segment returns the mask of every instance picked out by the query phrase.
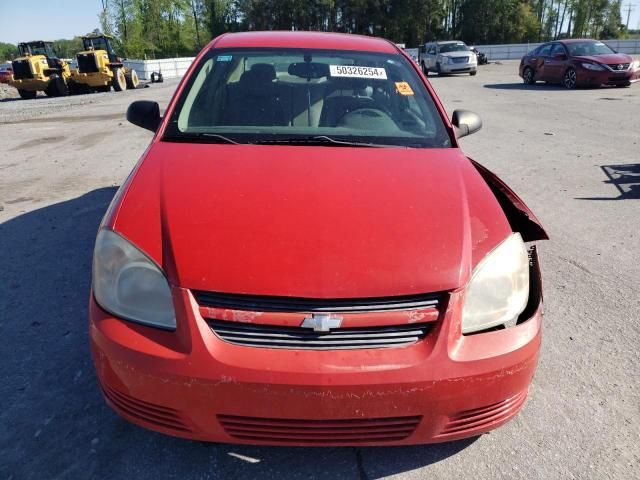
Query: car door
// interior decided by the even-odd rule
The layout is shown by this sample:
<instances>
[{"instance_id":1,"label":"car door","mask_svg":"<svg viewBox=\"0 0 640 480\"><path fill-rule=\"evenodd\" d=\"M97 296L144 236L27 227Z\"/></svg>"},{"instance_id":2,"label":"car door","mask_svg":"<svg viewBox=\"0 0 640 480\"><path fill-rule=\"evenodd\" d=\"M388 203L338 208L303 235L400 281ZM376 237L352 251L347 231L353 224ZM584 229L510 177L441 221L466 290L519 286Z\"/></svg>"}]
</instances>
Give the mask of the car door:
<instances>
[{"instance_id":1,"label":"car door","mask_svg":"<svg viewBox=\"0 0 640 480\"><path fill-rule=\"evenodd\" d=\"M563 45L559 43L554 43L551 48L549 56L544 59L544 80L549 82L556 83L560 82L565 69L565 66L568 58L567 53Z\"/></svg>"},{"instance_id":2,"label":"car door","mask_svg":"<svg viewBox=\"0 0 640 480\"><path fill-rule=\"evenodd\" d=\"M537 80L545 80L544 76L545 74L545 60L549 57L552 45L550 44L544 44L537 49L529 60L529 65L533 68L534 72L534 78Z\"/></svg>"},{"instance_id":3,"label":"car door","mask_svg":"<svg viewBox=\"0 0 640 480\"><path fill-rule=\"evenodd\" d=\"M436 61L437 57L437 44L432 44L428 46L427 53L427 67L431 70L435 70Z\"/></svg>"}]
</instances>

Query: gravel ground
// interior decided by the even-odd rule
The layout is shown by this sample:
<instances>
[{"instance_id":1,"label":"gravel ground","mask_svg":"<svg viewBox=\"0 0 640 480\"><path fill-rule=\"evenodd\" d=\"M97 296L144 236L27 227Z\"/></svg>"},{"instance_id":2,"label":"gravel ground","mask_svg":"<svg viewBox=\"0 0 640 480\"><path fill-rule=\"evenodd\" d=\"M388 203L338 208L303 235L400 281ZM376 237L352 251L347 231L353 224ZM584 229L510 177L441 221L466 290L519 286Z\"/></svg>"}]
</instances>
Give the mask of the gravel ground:
<instances>
[{"instance_id":1,"label":"gravel ground","mask_svg":"<svg viewBox=\"0 0 640 480\"><path fill-rule=\"evenodd\" d=\"M152 134L126 123L123 112L133 99L156 99L164 109L176 85L171 82L132 92L99 94L66 98L0 101L0 251L0 356L3 360L0 409L0 478L182 478L207 479L256 478L344 478L349 479L410 478L623 479L640 478L640 326L640 241L640 83L624 89L609 88L568 91L547 85L524 86L516 75L517 61L483 66L477 76L430 78L449 112L460 107L478 112L484 119L484 130L463 140L465 152L496 172L528 202L547 228L553 240L540 243L546 306L544 341L539 367L525 409L509 424L480 438L440 445L386 448L277 448L206 444L180 440L149 432L122 421L103 404L88 353L86 323L92 245L98 223L112 195L146 147Z\"/></svg>"}]
</instances>

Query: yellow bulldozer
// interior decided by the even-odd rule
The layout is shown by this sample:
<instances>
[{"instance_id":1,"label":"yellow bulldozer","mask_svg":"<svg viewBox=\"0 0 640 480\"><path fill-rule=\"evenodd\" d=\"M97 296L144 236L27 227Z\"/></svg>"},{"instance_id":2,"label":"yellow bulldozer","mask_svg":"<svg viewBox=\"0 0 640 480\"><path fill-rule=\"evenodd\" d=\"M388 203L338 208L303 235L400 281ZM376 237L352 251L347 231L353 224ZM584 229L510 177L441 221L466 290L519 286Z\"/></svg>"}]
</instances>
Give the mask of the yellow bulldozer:
<instances>
[{"instance_id":1,"label":"yellow bulldozer","mask_svg":"<svg viewBox=\"0 0 640 480\"><path fill-rule=\"evenodd\" d=\"M115 91L120 91L137 88L140 82L135 70L126 68L123 63L123 59L117 56L113 48L112 42L113 38L107 35L97 34L82 37L83 46L84 50L76 55L77 63L77 69L71 70L71 80L76 90L89 90L103 92L109 91L113 87Z\"/></svg>"},{"instance_id":2,"label":"yellow bulldozer","mask_svg":"<svg viewBox=\"0 0 640 480\"><path fill-rule=\"evenodd\" d=\"M9 78L8 83L17 89L21 98L26 99L32 99L36 97L38 91L44 91L48 96L55 97L68 94L68 82L72 73L68 63L58 58L52 42L46 41L19 42L19 56L12 61L13 76Z\"/></svg>"}]
</instances>

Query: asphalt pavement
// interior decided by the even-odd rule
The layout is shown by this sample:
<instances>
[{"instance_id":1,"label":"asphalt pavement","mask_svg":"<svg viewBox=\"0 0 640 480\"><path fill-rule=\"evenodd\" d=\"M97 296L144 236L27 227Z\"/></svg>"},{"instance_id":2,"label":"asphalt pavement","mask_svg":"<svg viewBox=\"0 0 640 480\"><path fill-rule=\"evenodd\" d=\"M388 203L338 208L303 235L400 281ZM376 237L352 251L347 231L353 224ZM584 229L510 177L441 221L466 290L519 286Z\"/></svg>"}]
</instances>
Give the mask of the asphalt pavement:
<instances>
[{"instance_id":1,"label":"asphalt pavement","mask_svg":"<svg viewBox=\"0 0 640 480\"><path fill-rule=\"evenodd\" d=\"M150 432L123 421L105 405L96 383L88 349L87 312L92 248L97 226L113 194L147 146L152 134L125 122L126 106L135 99L155 99L165 108L177 84L169 82L134 91L25 101L8 98L0 101L0 405L0 479L244 479L318 478L337 479L499 479L640 479L640 85L569 91L550 85L525 86L517 76L517 61L482 66L477 76L429 77L449 113L460 107L477 112L484 120L483 130L461 141L466 153L503 178L532 208L549 232L552 240L538 244L545 285L544 339L539 367L524 409L512 422L494 432L471 440L424 446L371 448L295 448L225 445L186 441Z\"/></svg>"}]
</instances>

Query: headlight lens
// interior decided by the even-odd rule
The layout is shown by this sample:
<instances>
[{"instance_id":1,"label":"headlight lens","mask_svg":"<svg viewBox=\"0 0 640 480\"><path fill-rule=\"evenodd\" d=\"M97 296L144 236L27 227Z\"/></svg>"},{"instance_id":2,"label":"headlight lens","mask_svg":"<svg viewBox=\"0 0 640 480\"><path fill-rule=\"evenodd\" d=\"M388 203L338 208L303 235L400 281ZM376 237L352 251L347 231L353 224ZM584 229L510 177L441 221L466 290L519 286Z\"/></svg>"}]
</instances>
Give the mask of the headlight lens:
<instances>
[{"instance_id":1,"label":"headlight lens","mask_svg":"<svg viewBox=\"0 0 640 480\"><path fill-rule=\"evenodd\" d=\"M640 60L634 60L636 61L632 62L631 67L632 69L636 69L640 68Z\"/></svg>"},{"instance_id":2,"label":"headlight lens","mask_svg":"<svg viewBox=\"0 0 640 480\"><path fill-rule=\"evenodd\" d=\"M605 69L604 67L598 64L588 63L582 63L582 65L585 69L595 71L604 71Z\"/></svg>"},{"instance_id":3,"label":"headlight lens","mask_svg":"<svg viewBox=\"0 0 640 480\"><path fill-rule=\"evenodd\" d=\"M490 328L498 325L514 322L527 305L529 290L529 262L527 250L519 233L514 233L505 240L487 255L476 267L466 288L462 316L462 333L470 333Z\"/></svg>"},{"instance_id":4,"label":"headlight lens","mask_svg":"<svg viewBox=\"0 0 640 480\"><path fill-rule=\"evenodd\" d=\"M96 300L101 307L118 317L144 324L165 329L176 329L175 312L169 285L161 269L141 251L128 241L111 230L101 229L98 234L94 251L93 270L93 290Z\"/></svg>"}]
</instances>

